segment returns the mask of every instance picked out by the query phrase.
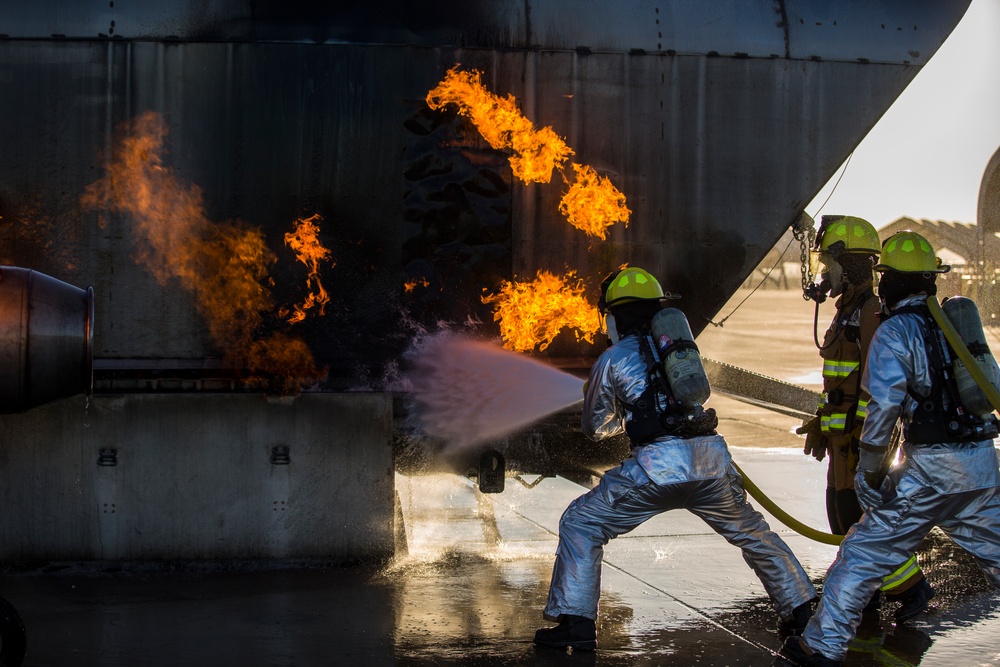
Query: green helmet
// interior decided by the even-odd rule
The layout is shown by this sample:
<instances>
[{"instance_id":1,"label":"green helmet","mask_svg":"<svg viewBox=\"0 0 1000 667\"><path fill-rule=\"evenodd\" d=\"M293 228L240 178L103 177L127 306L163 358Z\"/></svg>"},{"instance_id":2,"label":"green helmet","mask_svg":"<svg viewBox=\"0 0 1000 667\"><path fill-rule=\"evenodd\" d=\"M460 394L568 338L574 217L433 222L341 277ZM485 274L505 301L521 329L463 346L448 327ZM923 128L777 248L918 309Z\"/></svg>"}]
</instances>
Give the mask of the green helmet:
<instances>
[{"instance_id":1,"label":"green helmet","mask_svg":"<svg viewBox=\"0 0 1000 667\"><path fill-rule=\"evenodd\" d=\"M648 272L640 268L634 267L629 267L624 269L612 278L605 295L606 305L608 307L628 302L646 300L659 300L664 298L664 293L657 279Z\"/></svg>"},{"instance_id":2,"label":"green helmet","mask_svg":"<svg viewBox=\"0 0 1000 667\"><path fill-rule=\"evenodd\" d=\"M827 253L835 243L842 241L844 246L841 252L878 255L881 249L881 243L877 232L871 223L859 217L836 215L823 216L822 223L823 232L819 241L820 245L819 250Z\"/></svg>"},{"instance_id":3,"label":"green helmet","mask_svg":"<svg viewBox=\"0 0 1000 667\"><path fill-rule=\"evenodd\" d=\"M898 232L887 239L882 248L881 262L874 267L876 271L894 270L905 273L944 273L950 270L950 266L941 264L940 259L935 254L933 247L924 237L911 230Z\"/></svg>"}]
</instances>

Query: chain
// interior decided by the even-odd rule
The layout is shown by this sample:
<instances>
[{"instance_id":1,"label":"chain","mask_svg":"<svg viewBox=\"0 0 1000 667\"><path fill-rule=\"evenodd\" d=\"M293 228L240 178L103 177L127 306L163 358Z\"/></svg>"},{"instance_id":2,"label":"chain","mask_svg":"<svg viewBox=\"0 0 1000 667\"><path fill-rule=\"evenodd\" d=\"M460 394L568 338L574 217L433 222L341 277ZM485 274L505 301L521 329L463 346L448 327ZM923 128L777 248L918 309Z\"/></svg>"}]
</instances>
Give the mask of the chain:
<instances>
[{"instance_id":1,"label":"chain","mask_svg":"<svg viewBox=\"0 0 1000 667\"><path fill-rule=\"evenodd\" d=\"M812 225L812 220L808 215L803 215L793 223L792 229L793 237L800 242L800 263L801 283L804 300L810 300L809 289L813 279L810 269L809 254L812 247L815 241L815 231Z\"/></svg>"}]
</instances>

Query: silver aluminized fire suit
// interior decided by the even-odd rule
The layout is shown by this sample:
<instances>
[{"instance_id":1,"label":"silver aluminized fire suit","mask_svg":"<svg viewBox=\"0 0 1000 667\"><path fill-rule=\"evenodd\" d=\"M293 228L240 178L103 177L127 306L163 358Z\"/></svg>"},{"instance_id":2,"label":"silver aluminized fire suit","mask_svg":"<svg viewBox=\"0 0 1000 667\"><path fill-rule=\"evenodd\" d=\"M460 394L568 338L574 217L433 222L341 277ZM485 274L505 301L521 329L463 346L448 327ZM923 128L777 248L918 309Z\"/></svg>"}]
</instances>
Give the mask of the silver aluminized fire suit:
<instances>
[{"instance_id":1,"label":"silver aluminized fire suit","mask_svg":"<svg viewBox=\"0 0 1000 667\"><path fill-rule=\"evenodd\" d=\"M1000 586L1000 474L993 441L913 445L907 441L908 428L917 403L906 388L923 397L931 393L932 373L924 340L925 322L920 314L902 313L883 322L874 336L862 384L871 396L861 439L867 448L888 448L896 420L903 419L902 461L889 474L879 491L872 490L864 481L865 462L863 458L855 484L866 512L845 539L827 575L821 602L801 639L812 649L833 660L843 660L862 617L862 610L888 573L913 553L934 526L938 526L957 544L971 553L994 586ZM922 303L927 297L920 296L903 299L896 309Z\"/></svg>"},{"instance_id":2,"label":"silver aluminized fire suit","mask_svg":"<svg viewBox=\"0 0 1000 667\"><path fill-rule=\"evenodd\" d=\"M611 539L627 532L664 511L684 508L697 515L731 543L741 548L745 559L759 577L782 618L789 616L794 608L816 597L817 593L797 559L778 535L771 531L763 516L746 501L740 475L736 472L724 438L719 435L686 438L662 436L643 446L635 447L622 465L607 472L595 488L573 501L561 516L557 554L544 616L554 620L563 613L597 619L604 545ZM590 439L599 440L622 433L631 414L626 405L633 405L647 387L647 367L640 351L638 336L630 335L603 352L591 370L584 399L582 430Z\"/></svg>"}]
</instances>

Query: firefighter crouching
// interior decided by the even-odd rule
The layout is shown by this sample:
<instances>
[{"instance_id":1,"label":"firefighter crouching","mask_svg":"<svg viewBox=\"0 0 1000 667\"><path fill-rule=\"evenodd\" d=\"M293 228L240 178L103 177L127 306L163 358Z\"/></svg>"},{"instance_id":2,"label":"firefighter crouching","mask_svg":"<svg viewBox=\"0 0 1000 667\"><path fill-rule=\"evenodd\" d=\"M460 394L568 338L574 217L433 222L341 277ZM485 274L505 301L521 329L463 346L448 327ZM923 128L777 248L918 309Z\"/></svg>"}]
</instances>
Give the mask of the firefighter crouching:
<instances>
[{"instance_id":1,"label":"firefighter crouching","mask_svg":"<svg viewBox=\"0 0 1000 667\"><path fill-rule=\"evenodd\" d=\"M805 454L811 454L818 460L829 457L826 496L826 505L829 524L833 534L843 535L861 518L862 510L858 502L854 481L858 462L860 437L868 405L868 394L860 385L871 340L879 324L881 306L873 288L873 268L881 250L878 233L868 221L854 216L829 215L822 218L814 251L824 268L822 282L809 293L819 304L826 296L837 297L836 313L820 347L823 366L824 393L815 417L797 431L806 434ZM933 592L920 569L915 556L910 554L885 578L881 590L889 601L900 602L894 617L900 622L915 617L926 609ZM878 610L880 602L880 592L876 591L866 609Z\"/></svg>"},{"instance_id":2,"label":"firefighter crouching","mask_svg":"<svg viewBox=\"0 0 1000 667\"><path fill-rule=\"evenodd\" d=\"M826 576L822 600L802 636L788 638L781 650L782 656L797 665L842 665L865 607L888 573L912 554L935 525L957 544L971 553L991 583L1000 588L1000 473L993 439L997 433L995 418L987 410L976 414L964 406L954 380L953 349L944 339L927 306L936 291L936 275L949 269L939 263L930 244L918 234L906 230L886 239L876 271L882 272L877 292L887 312L872 341L862 385L871 396L861 438L856 489L865 514L845 538ZM890 446L897 419L902 421L901 463L890 469L894 453ZM988 353L982 355L992 378L998 378L997 364Z\"/></svg>"},{"instance_id":3,"label":"firefighter crouching","mask_svg":"<svg viewBox=\"0 0 1000 667\"><path fill-rule=\"evenodd\" d=\"M723 436L717 434L715 412L700 405L711 393L701 363L686 319L678 309L664 308L665 295L657 279L640 268L628 268L609 276L602 288L601 312L605 314L610 346L595 362L586 385L581 430L594 441L627 432L632 444L631 455L618 467L607 471L595 488L573 501L562 515L555 563L544 616L559 625L537 630L534 640L538 645L588 650L595 648L603 548L610 539L628 532L654 516L672 509L688 509L731 543L742 549L744 558L762 582L788 632L800 631L811 613L816 591L795 556L747 500Z\"/></svg>"}]
</instances>

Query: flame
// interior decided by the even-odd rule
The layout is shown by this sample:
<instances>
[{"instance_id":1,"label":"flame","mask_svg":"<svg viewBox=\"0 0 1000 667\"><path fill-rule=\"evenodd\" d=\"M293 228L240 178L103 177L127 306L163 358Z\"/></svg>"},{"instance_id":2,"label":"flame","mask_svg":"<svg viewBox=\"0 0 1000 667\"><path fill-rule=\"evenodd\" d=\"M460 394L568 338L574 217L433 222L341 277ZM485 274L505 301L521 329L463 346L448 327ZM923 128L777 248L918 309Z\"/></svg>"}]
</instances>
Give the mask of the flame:
<instances>
[{"instance_id":1,"label":"flame","mask_svg":"<svg viewBox=\"0 0 1000 667\"><path fill-rule=\"evenodd\" d=\"M503 282L498 294L481 297L484 304L495 303L494 320L500 323L500 331L505 348L521 352L533 350L537 344L539 350L545 350L563 328L575 328L577 339L593 343L594 333L600 329L599 311L582 296L585 288L582 282L572 270L562 277L540 270L533 282Z\"/></svg>"},{"instance_id":2,"label":"flame","mask_svg":"<svg viewBox=\"0 0 1000 667\"><path fill-rule=\"evenodd\" d=\"M295 252L297 260L306 265L309 271L306 283L309 293L302 305L296 305L288 320L292 324L305 319L307 310L319 306L318 314L323 315L325 311L325 305L331 300L319 277L319 267L321 262L330 259L330 251L321 244L318 238L319 228L317 224L322 218L318 213L310 217L297 220L295 230L284 235L285 244Z\"/></svg>"},{"instance_id":3,"label":"flame","mask_svg":"<svg viewBox=\"0 0 1000 667\"><path fill-rule=\"evenodd\" d=\"M311 383L320 378L305 344L283 336L257 340L253 334L262 325L262 313L272 307L271 293L261 284L276 258L266 245L262 231L237 221L216 224L206 217L201 189L179 179L160 157L168 130L161 116L149 111L121 127L123 134L106 165L106 176L87 187L80 201L85 208L125 215L138 239L134 260L148 269L162 286L174 279L195 295L196 306L206 321L211 338L232 362L253 372L279 372L269 360L293 357L296 365L282 371L287 377Z\"/></svg>"},{"instance_id":4,"label":"flame","mask_svg":"<svg viewBox=\"0 0 1000 667\"><path fill-rule=\"evenodd\" d=\"M456 64L438 85L427 94L426 101L430 108L438 109L449 104L457 106L460 114L468 116L487 142L495 149L512 149L514 153L509 159L513 174L526 183L549 183L554 169L558 169L567 183L564 171L565 162L575 153L550 127L535 129L533 123L521 114L512 95L502 98L488 91L482 84L480 71L460 72ZM606 177L601 178L591 166L572 163L576 179L560 202L559 210L573 226L602 240L606 238L608 228L617 222L628 223L631 212L626 205L626 198Z\"/></svg>"},{"instance_id":5,"label":"flame","mask_svg":"<svg viewBox=\"0 0 1000 667\"><path fill-rule=\"evenodd\" d=\"M427 94L426 101L430 108L438 109L449 104L457 105L460 114L468 116L493 149L512 149L514 153L509 159L513 173L526 183L534 182L548 183L551 179L553 169L560 168L573 152L551 127L535 128L532 122L520 113L514 96L500 97L488 91L481 83L481 73L477 71L460 72L457 65L448 71L444 79Z\"/></svg>"},{"instance_id":6,"label":"flame","mask_svg":"<svg viewBox=\"0 0 1000 667\"><path fill-rule=\"evenodd\" d=\"M589 166L572 163L577 179L563 197L558 209L567 219L570 224L588 234L605 240L609 226L621 221L627 226L631 211L626 205L626 198L611 182L608 178L599 176L595 170Z\"/></svg>"},{"instance_id":7,"label":"flame","mask_svg":"<svg viewBox=\"0 0 1000 667\"><path fill-rule=\"evenodd\" d=\"M427 278L420 278L418 279L404 282L404 289L406 293L413 292L418 285L425 288L431 285Z\"/></svg>"}]
</instances>

